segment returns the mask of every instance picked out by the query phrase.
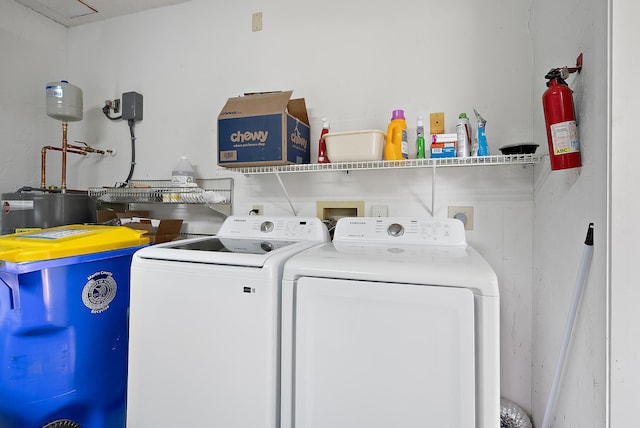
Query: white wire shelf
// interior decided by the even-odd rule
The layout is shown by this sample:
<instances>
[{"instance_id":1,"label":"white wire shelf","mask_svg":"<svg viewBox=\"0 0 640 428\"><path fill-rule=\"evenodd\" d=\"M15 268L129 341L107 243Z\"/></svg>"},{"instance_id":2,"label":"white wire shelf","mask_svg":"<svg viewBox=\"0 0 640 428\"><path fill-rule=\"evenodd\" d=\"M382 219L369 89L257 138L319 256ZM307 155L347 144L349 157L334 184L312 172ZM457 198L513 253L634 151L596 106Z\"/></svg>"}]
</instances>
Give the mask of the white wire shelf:
<instances>
[{"instance_id":1,"label":"white wire shelf","mask_svg":"<svg viewBox=\"0 0 640 428\"><path fill-rule=\"evenodd\" d=\"M399 161L369 161L315 164L302 164L275 166L263 166L232 168L236 171L246 175L281 173L290 173L336 171L365 170L420 168L457 167L506 165L528 165L540 163L546 155L528 154L516 154L514 155L507 155L461 158L457 157L445 158L414 159Z\"/></svg>"},{"instance_id":2,"label":"white wire shelf","mask_svg":"<svg viewBox=\"0 0 640 428\"><path fill-rule=\"evenodd\" d=\"M126 187L93 187L88 189L89 196L101 202L112 203L143 203L166 204L203 204L216 211L228 216L232 213L233 178L219 178L215 179L196 179L197 187L172 187L170 180L134 180Z\"/></svg>"}]
</instances>

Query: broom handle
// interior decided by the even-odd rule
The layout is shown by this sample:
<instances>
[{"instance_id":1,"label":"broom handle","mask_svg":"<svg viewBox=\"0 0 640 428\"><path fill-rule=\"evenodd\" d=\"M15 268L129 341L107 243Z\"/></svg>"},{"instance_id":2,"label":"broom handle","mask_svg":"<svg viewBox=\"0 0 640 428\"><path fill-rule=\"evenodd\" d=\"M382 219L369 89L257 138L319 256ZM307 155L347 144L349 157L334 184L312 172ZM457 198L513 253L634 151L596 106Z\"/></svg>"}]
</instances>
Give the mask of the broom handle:
<instances>
[{"instance_id":1,"label":"broom handle","mask_svg":"<svg viewBox=\"0 0 640 428\"><path fill-rule=\"evenodd\" d=\"M551 423L551 419L555 409L559 387L563 376L569 347L577 316L577 313L584 287L585 280L588 273L593 253L593 223L589 223L587 235L577 278L570 310L566 325L561 349L556 366L552 385L548 399L542 424L542 428L549 428Z\"/></svg>"}]
</instances>

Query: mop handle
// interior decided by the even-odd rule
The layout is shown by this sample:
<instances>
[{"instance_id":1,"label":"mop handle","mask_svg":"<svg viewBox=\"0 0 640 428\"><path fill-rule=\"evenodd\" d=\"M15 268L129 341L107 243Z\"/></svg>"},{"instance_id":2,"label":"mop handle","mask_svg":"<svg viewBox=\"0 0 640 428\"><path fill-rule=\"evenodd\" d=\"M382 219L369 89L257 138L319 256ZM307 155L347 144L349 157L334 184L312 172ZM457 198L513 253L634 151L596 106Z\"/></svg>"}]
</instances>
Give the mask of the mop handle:
<instances>
[{"instance_id":1,"label":"mop handle","mask_svg":"<svg viewBox=\"0 0 640 428\"><path fill-rule=\"evenodd\" d=\"M587 235L577 278L570 310L565 329L561 349L556 366L552 385L548 399L542 424L542 428L549 428L551 423L551 419L554 412L557 400L558 389L563 376L569 346L575 325L577 313L584 287L585 280L589 269L593 253L593 223L589 223Z\"/></svg>"}]
</instances>

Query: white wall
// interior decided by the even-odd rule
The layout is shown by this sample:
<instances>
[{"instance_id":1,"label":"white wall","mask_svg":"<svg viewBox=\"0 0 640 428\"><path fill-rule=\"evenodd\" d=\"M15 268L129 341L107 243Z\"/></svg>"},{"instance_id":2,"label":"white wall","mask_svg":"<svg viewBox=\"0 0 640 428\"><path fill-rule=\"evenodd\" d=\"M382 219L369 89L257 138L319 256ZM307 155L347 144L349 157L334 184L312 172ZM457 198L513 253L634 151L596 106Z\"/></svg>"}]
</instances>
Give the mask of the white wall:
<instances>
[{"instance_id":1,"label":"white wall","mask_svg":"<svg viewBox=\"0 0 640 428\"><path fill-rule=\"evenodd\" d=\"M611 286L610 316L611 322L611 353L610 357L611 377L611 427L615 428L633 425L638 418L637 396L640 385L640 340L640 326L637 303L640 298L636 268L636 246L640 236L635 223L635 215L640 209L640 201L637 182L640 177L634 159L640 152L636 139L638 100L640 96L640 87L633 83L640 64L639 55L630 55L636 48L639 32L635 17L640 13L640 5L636 2L614 0L610 2L612 13L612 33L611 104L611 245L612 250L610 258Z\"/></svg>"},{"instance_id":2,"label":"white wall","mask_svg":"<svg viewBox=\"0 0 640 428\"><path fill-rule=\"evenodd\" d=\"M528 6L492 0L480 6L469 0L466 8L404 0L393 5L401 19L388 17L388 2L341 2L334 0L322 2L277 1L273 2L232 2L217 7L215 2L195 0L179 5L70 29L69 52L69 77L85 91L85 121L70 132L99 146L120 148L117 159L101 161L95 175L83 174L95 164L83 161L76 180L86 185L103 184L124 179L128 170L128 132L124 124L111 123L100 117L103 100L133 89L145 95L145 118L137 127L139 161L136 178L167 178L174 162L184 153L195 162L202 177L220 174L216 166L216 116L228 97L250 91L294 89L294 96L306 98L312 122L312 134L318 136L321 116L330 116L333 131L373 128L386 128L392 109L405 108L412 128L417 115L441 110L447 114L448 131L452 130L458 113L476 108L488 119L488 131L494 153L501 144L531 140L531 44L528 29ZM265 30L251 33L251 13L262 10ZM464 24L452 29L451 21L454 17ZM478 22L486 22L479 38Z\"/></svg>"},{"instance_id":3,"label":"white wall","mask_svg":"<svg viewBox=\"0 0 640 428\"><path fill-rule=\"evenodd\" d=\"M534 213L533 338L533 379L532 392L534 425L541 425L578 271L588 224L593 221L595 229L594 254L566 365L566 372L559 393L552 427L605 427L606 369L607 235L607 95L606 79L607 55L607 12L605 3L594 1L571 1L535 0L532 24L535 57L534 72L534 103L540 107L545 73L555 66L574 66L579 53L584 53L584 67L581 75L573 75L568 81L574 92L581 142L582 168L550 172L548 165L536 167L536 179ZM536 142L546 144L545 126L541 107L534 110L534 134Z\"/></svg>"},{"instance_id":4,"label":"white wall","mask_svg":"<svg viewBox=\"0 0 640 428\"><path fill-rule=\"evenodd\" d=\"M65 28L21 5L13 1L1 1L0 6L0 58L2 58L2 78L0 82L0 127L2 134L0 141L0 192L10 192L27 185L36 187L40 186L40 150L43 146L52 144L59 145L62 137L61 123L48 117L45 110L45 88L47 82L64 79L66 71L66 42L67 32ZM59 155L56 179L60 182Z\"/></svg>"}]
</instances>

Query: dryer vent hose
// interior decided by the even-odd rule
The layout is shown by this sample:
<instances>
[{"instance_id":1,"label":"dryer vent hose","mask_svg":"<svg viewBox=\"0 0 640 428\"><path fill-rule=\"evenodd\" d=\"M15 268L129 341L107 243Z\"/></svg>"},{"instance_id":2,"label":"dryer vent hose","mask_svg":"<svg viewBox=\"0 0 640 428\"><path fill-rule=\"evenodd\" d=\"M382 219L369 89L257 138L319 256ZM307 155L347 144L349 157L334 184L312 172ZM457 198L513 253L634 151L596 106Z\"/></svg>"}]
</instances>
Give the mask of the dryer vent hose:
<instances>
[{"instance_id":1,"label":"dryer vent hose","mask_svg":"<svg viewBox=\"0 0 640 428\"><path fill-rule=\"evenodd\" d=\"M514 403L506 399L502 398L500 402L501 407L500 420L501 421L500 428L534 428L529 418L524 410Z\"/></svg>"}]
</instances>

